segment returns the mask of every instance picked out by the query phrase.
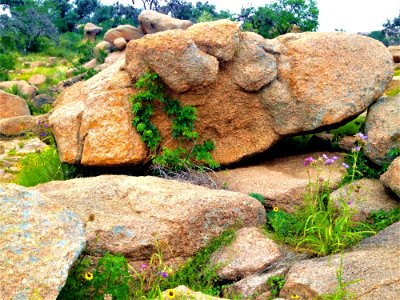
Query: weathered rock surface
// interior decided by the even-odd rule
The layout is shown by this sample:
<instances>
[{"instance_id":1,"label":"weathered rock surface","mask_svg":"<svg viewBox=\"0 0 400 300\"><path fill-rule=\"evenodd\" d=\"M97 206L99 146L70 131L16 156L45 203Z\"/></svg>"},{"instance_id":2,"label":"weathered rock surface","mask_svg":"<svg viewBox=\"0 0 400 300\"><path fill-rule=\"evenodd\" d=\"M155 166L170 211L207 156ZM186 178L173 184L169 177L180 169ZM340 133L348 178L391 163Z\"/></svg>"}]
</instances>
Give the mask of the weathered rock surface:
<instances>
[{"instance_id":1,"label":"weathered rock surface","mask_svg":"<svg viewBox=\"0 0 400 300\"><path fill-rule=\"evenodd\" d=\"M40 61L34 61L36 62L32 62L31 61L30 66L31 69L44 66L44 62Z\"/></svg>"},{"instance_id":2,"label":"weathered rock surface","mask_svg":"<svg viewBox=\"0 0 400 300\"><path fill-rule=\"evenodd\" d=\"M126 25L120 25L107 31L104 36L104 41L106 41L112 44L117 39L122 38L126 41L128 42L131 40L139 39L139 38L143 37L143 33L140 29L128 24Z\"/></svg>"},{"instance_id":3,"label":"weathered rock surface","mask_svg":"<svg viewBox=\"0 0 400 300\"><path fill-rule=\"evenodd\" d=\"M47 115L41 115L37 116L25 115L27 116L22 116L0 119L0 135L9 136L13 136L20 135L24 134L28 132L32 132L39 133L44 130L43 127L45 125L41 125L38 123L39 121L43 124L47 124Z\"/></svg>"},{"instance_id":4,"label":"weathered rock surface","mask_svg":"<svg viewBox=\"0 0 400 300\"><path fill-rule=\"evenodd\" d=\"M227 185L229 190L236 191L247 194L252 193L257 193L265 196L265 206L275 206L286 211L293 211L295 207L303 205L303 197L309 183L309 177L307 171L309 171L311 180L315 183L316 180L329 180L329 185L331 189L337 188L343 175L342 170L337 167L330 168L327 166L322 166L317 179L317 168L305 168L303 164L305 158L311 156L315 158L321 157L323 153L318 152L275 159L263 162L255 166L251 166L217 172L218 178ZM344 156L339 153L330 153L329 156ZM340 165L341 159L334 164Z\"/></svg>"},{"instance_id":5,"label":"weathered rock surface","mask_svg":"<svg viewBox=\"0 0 400 300\"><path fill-rule=\"evenodd\" d=\"M381 175L380 179L385 186L390 189L399 197L400 197L400 157L398 157L390 164L387 170L384 174Z\"/></svg>"},{"instance_id":6,"label":"weathered rock surface","mask_svg":"<svg viewBox=\"0 0 400 300\"><path fill-rule=\"evenodd\" d=\"M36 95L33 99L33 104L38 108L43 107L43 105L48 104L48 105L52 104L55 100L53 97L47 94L38 94L40 95Z\"/></svg>"},{"instance_id":7,"label":"weathered rock surface","mask_svg":"<svg viewBox=\"0 0 400 300\"><path fill-rule=\"evenodd\" d=\"M134 94L131 81L126 72L120 71L120 67L124 64L123 59L86 81L77 83L63 92L54 104L55 108L49 118L49 122L58 145L62 161L72 163L80 163L86 165L102 166L140 163L146 158L147 152L145 146L131 124L131 107L129 101L129 95Z\"/></svg>"},{"instance_id":8,"label":"weathered rock surface","mask_svg":"<svg viewBox=\"0 0 400 300\"><path fill-rule=\"evenodd\" d=\"M398 260L400 249L400 223L399 222L390 226L376 235L361 242L360 246L349 252L344 253L343 258L343 282L348 282L353 280L362 279L357 282L348 286L349 293L354 293L356 299L360 299L373 300L377 299L390 300L397 299L400 292L400 276ZM299 299L315 299L317 296L334 292L338 284L336 273L340 266L340 253L332 256L306 260L296 264L291 268L286 277L286 282L279 296L290 299L291 295L299 295Z\"/></svg>"},{"instance_id":9,"label":"weathered rock surface","mask_svg":"<svg viewBox=\"0 0 400 300\"><path fill-rule=\"evenodd\" d=\"M278 78L262 90L262 99L265 109L271 114L274 129L280 134L291 134L302 131L308 131L322 126L339 122L361 113L383 94L386 86L391 80L393 73L393 63L390 53L380 42L361 36L342 33L302 33L298 34L287 34L277 38L288 50L278 57ZM365 61L372 62L365 65Z\"/></svg>"},{"instance_id":10,"label":"weathered rock surface","mask_svg":"<svg viewBox=\"0 0 400 300\"><path fill-rule=\"evenodd\" d=\"M84 27L84 40L90 40L88 41L94 42L96 38L96 36L104 29L92 23L87 23Z\"/></svg>"},{"instance_id":11,"label":"weathered rock surface","mask_svg":"<svg viewBox=\"0 0 400 300\"><path fill-rule=\"evenodd\" d=\"M365 132L368 137L365 149L365 154L374 162L381 165L385 163L390 163L391 159L387 156L392 148L400 148L400 95L392 97L383 97L369 108L365 128Z\"/></svg>"},{"instance_id":12,"label":"weathered rock surface","mask_svg":"<svg viewBox=\"0 0 400 300\"><path fill-rule=\"evenodd\" d=\"M21 94L26 96L30 99L32 99L36 94L37 88L31 85L25 81L23 80L17 80L15 81L10 81L0 82L0 90L5 90L10 89L16 86L18 90Z\"/></svg>"},{"instance_id":13,"label":"weathered rock surface","mask_svg":"<svg viewBox=\"0 0 400 300\"><path fill-rule=\"evenodd\" d=\"M79 217L70 211L50 202L40 194L12 184L1 184L0 189L0 209L1 213L0 230L1 235L0 244L0 299L55 299L66 281L69 269L85 247L84 229L83 224Z\"/></svg>"},{"instance_id":14,"label":"weathered rock surface","mask_svg":"<svg viewBox=\"0 0 400 300\"><path fill-rule=\"evenodd\" d=\"M4 92L0 89L0 108L1 106L0 115L0 119L1 119L20 116L26 116L30 115L30 112L27 104L25 100L17 96Z\"/></svg>"},{"instance_id":15,"label":"weathered rock surface","mask_svg":"<svg viewBox=\"0 0 400 300\"><path fill-rule=\"evenodd\" d=\"M180 299L201 300L216 300L220 299L225 300L229 300L225 298L223 298L215 297L204 294L200 292L195 292L191 290L185 286L181 285L173 289L171 289L175 295L174 298ZM161 299L165 300L172 299L172 297L167 295L170 290L167 290L162 293L163 298Z\"/></svg>"},{"instance_id":16,"label":"weathered rock surface","mask_svg":"<svg viewBox=\"0 0 400 300\"><path fill-rule=\"evenodd\" d=\"M97 66L97 62L96 58L93 59L83 64L82 66L87 69L93 69Z\"/></svg>"},{"instance_id":17,"label":"weathered rock surface","mask_svg":"<svg viewBox=\"0 0 400 300\"><path fill-rule=\"evenodd\" d=\"M138 18L141 28L142 32L146 34L150 34L168 30L179 29L186 29L192 25L192 22L185 20L180 20L158 12L150 10L143 10L140 14Z\"/></svg>"},{"instance_id":18,"label":"weathered rock surface","mask_svg":"<svg viewBox=\"0 0 400 300\"><path fill-rule=\"evenodd\" d=\"M39 74L35 74L31 76L28 81L29 84L35 85L37 86L42 84L46 82L47 77L45 75Z\"/></svg>"},{"instance_id":19,"label":"weathered rock surface","mask_svg":"<svg viewBox=\"0 0 400 300\"><path fill-rule=\"evenodd\" d=\"M105 59L104 63L108 66L109 66L119 61L125 60L125 52L121 52L119 51L117 52L113 52L108 55Z\"/></svg>"},{"instance_id":20,"label":"weathered rock surface","mask_svg":"<svg viewBox=\"0 0 400 300\"><path fill-rule=\"evenodd\" d=\"M267 53L262 45L269 43L267 41L257 34L249 32L245 32L241 34L241 40L236 58L234 62L234 68L233 75L236 83L241 87L247 91L257 91L275 79L277 74L277 67L276 58L271 53Z\"/></svg>"},{"instance_id":21,"label":"weathered rock surface","mask_svg":"<svg viewBox=\"0 0 400 300\"><path fill-rule=\"evenodd\" d=\"M113 44L107 41L105 41L103 40L96 45L93 50L95 55L98 55L101 49L102 50L108 52L109 52L109 50L113 48Z\"/></svg>"},{"instance_id":22,"label":"weathered rock surface","mask_svg":"<svg viewBox=\"0 0 400 300\"><path fill-rule=\"evenodd\" d=\"M86 235L89 249L95 253L99 251L108 251L121 253L131 260L148 259L156 250L156 241L163 241L168 244L163 259L182 256L187 258L206 245L210 239L220 234L223 230L241 220L243 227L257 226L265 222L265 212L262 206L255 200L243 194L206 188L185 183L153 177L137 177L109 175L89 178L83 178L66 181L56 181L39 185L35 189L45 195L56 203L63 204L76 213L84 220L94 219L86 223Z\"/></svg>"},{"instance_id":23,"label":"weathered rock surface","mask_svg":"<svg viewBox=\"0 0 400 300\"><path fill-rule=\"evenodd\" d=\"M132 78L136 79L150 68L158 74L162 79L172 90L182 93L194 88L200 88L210 85L216 81L219 65L218 60L214 57L207 54L200 50L186 32L182 30L170 30L170 31L147 35L141 39L130 42L127 47L126 54L126 59L127 63L126 68Z\"/></svg>"},{"instance_id":24,"label":"weathered rock surface","mask_svg":"<svg viewBox=\"0 0 400 300\"><path fill-rule=\"evenodd\" d=\"M230 245L223 247L218 251L212 255L211 260L214 265L221 266L217 269L217 273L220 278L230 280L238 280L250 275L264 270L271 264L281 258L281 254L279 249L275 242L267 238L263 232L260 229L253 227L243 228L237 231L235 239Z\"/></svg>"},{"instance_id":25,"label":"weathered rock surface","mask_svg":"<svg viewBox=\"0 0 400 300\"><path fill-rule=\"evenodd\" d=\"M193 26L189 27L187 31L192 39L199 48L204 52L215 57L220 61L226 62L232 60L239 46L240 38L240 31L239 24L228 20L221 20L213 22L205 22L194 24Z\"/></svg>"},{"instance_id":26,"label":"weathered rock surface","mask_svg":"<svg viewBox=\"0 0 400 300\"><path fill-rule=\"evenodd\" d=\"M349 204L349 208L357 211L353 217L354 221L365 221L371 212L380 210L389 211L400 206L400 202L393 198L392 195L388 194L383 184L378 180L366 178L352 182L352 184L348 184L330 194L330 198L339 206L341 201Z\"/></svg>"},{"instance_id":27,"label":"weathered rock surface","mask_svg":"<svg viewBox=\"0 0 400 300\"><path fill-rule=\"evenodd\" d=\"M396 46L389 46L388 49L391 53L393 58L393 61L396 63L400 63L400 45Z\"/></svg>"}]
</instances>

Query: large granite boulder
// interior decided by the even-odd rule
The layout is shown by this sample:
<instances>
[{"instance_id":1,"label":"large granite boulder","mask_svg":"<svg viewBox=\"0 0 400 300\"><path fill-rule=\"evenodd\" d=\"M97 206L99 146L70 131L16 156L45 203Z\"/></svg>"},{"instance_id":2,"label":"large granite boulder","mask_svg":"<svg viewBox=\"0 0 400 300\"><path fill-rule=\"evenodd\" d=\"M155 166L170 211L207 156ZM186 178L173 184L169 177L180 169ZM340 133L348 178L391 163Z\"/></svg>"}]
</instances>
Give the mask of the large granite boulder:
<instances>
[{"instance_id":1,"label":"large granite boulder","mask_svg":"<svg viewBox=\"0 0 400 300\"><path fill-rule=\"evenodd\" d=\"M139 39L139 38L143 37L143 33L140 29L128 24L126 25L120 25L107 31L104 36L104 41L106 41L112 44L117 39L122 38L126 41L128 42L131 40Z\"/></svg>"},{"instance_id":2,"label":"large granite boulder","mask_svg":"<svg viewBox=\"0 0 400 300\"><path fill-rule=\"evenodd\" d=\"M138 18L141 28L142 32L146 34L150 34L168 30L177 29L186 29L192 25L192 22L185 20L180 20L158 12L150 10L143 10L140 14Z\"/></svg>"},{"instance_id":3,"label":"large granite boulder","mask_svg":"<svg viewBox=\"0 0 400 300\"><path fill-rule=\"evenodd\" d=\"M137 177L109 175L89 178L82 178L65 181L55 181L39 185L34 188L48 197L56 205L64 205L76 213L84 220L90 220L86 225L86 237L89 249L94 253L100 253L106 251L121 253L130 260L149 259L152 254L156 252L157 243L163 241L167 245L163 257L165 259L183 256L187 257L194 254L208 243L210 239L220 234L225 229L237 223L244 227L258 226L265 222L265 210L258 201L244 194L220 190L215 190L180 182L152 177Z\"/></svg>"},{"instance_id":4,"label":"large granite boulder","mask_svg":"<svg viewBox=\"0 0 400 300\"><path fill-rule=\"evenodd\" d=\"M359 281L348 286L347 290L355 296L355 299L376 300L374 299L390 300L397 299L400 292L400 274L399 270L398 257L400 249L400 223L399 222L390 226L376 235L361 242L360 246L349 252L345 252L343 256L342 275L343 282L347 282L359 279ZM285 284L280 293L281 297L290 299L292 295L297 295L299 299L315 299L321 295L333 293L338 285L337 273L340 267L341 261L340 253L332 256L305 260L294 265L289 271L285 279Z\"/></svg>"},{"instance_id":5,"label":"large granite boulder","mask_svg":"<svg viewBox=\"0 0 400 300\"><path fill-rule=\"evenodd\" d=\"M384 174L381 175L380 179L385 186L390 189L400 198L400 157L398 157L390 164L387 170Z\"/></svg>"},{"instance_id":6,"label":"large granite boulder","mask_svg":"<svg viewBox=\"0 0 400 300\"><path fill-rule=\"evenodd\" d=\"M83 251L85 244L84 225L78 216L61 205L51 202L45 197L36 192L11 184L0 184L0 236L0 299L55 299L66 281L70 267Z\"/></svg>"},{"instance_id":7,"label":"large granite boulder","mask_svg":"<svg viewBox=\"0 0 400 300\"><path fill-rule=\"evenodd\" d=\"M272 40L266 40L253 33L238 33L237 24L226 20L196 25L186 30L171 30L147 35L131 42L127 45L125 70L107 69L83 84L75 86L59 97L62 106L55 104L53 126L63 161L66 157L62 152L69 148L56 136L67 130L76 142L80 119L76 118L67 122L58 122L57 118L68 118L70 107L67 102L81 103L81 111L92 110L98 105L113 110L113 100L103 101L101 96L111 92L107 85L100 84L99 79L116 82L114 76L123 76L126 89L118 93L120 113L118 118L107 117L110 128L119 127L118 122L123 119L123 124L130 124L132 119L128 94L136 93L132 81L136 81L145 71L154 70L166 84L166 93L173 99L179 100L182 105L193 105L197 111L196 129L201 138L200 142L207 139L213 140L216 146L212 157L221 164L230 164L268 149L285 135L299 133L338 123L359 114L382 94L392 75L392 60L389 51L379 43L369 38L343 33L316 33L292 34ZM92 140L98 147L93 147L89 150L97 152L85 160L75 162L90 165L141 164L145 159L144 145L135 144L137 151L121 153L104 146L92 136ZM162 111L161 107L156 104L152 121L159 130L162 138L161 145L173 148L179 144L170 135L171 123ZM124 125L119 130L119 136L130 144L132 139L141 143L135 131ZM89 130L98 132L95 138L102 138L101 131L108 134L101 122L92 120ZM90 149L82 145L82 133L73 148ZM203 34L208 30L210 35ZM125 137L132 133L131 138Z\"/></svg>"},{"instance_id":8,"label":"large granite boulder","mask_svg":"<svg viewBox=\"0 0 400 300\"><path fill-rule=\"evenodd\" d=\"M30 112L27 104L25 100L17 96L4 92L0 89L0 108L1 106L0 115L0 119L1 119L20 116L29 116Z\"/></svg>"},{"instance_id":9,"label":"large granite boulder","mask_svg":"<svg viewBox=\"0 0 400 300\"><path fill-rule=\"evenodd\" d=\"M388 155L392 148L396 148L400 149L400 94L393 97L383 97L368 109L368 114L366 119L365 132L368 137L365 149L365 154L374 162L380 165L386 163L390 163L392 159Z\"/></svg>"}]
</instances>

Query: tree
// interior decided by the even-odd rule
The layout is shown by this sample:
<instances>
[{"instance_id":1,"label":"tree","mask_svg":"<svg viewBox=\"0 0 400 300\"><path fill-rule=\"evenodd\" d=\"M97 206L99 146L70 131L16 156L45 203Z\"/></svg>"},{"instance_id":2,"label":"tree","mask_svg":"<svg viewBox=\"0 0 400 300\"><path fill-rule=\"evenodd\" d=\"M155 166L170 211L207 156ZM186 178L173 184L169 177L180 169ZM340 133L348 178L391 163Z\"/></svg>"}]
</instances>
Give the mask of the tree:
<instances>
[{"instance_id":1,"label":"tree","mask_svg":"<svg viewBox=\"0 0 400 300\"><path fill-rule=\"evenodd\" d=\"M387 22L383 24L384 29L382 30L382 34L386 37L387 41L387 45L396 45L400 43L400 14L399 12L399 16L394 18L392 21L388 20L387 21Z\"/></svg>"},{"instance_id":2,"label":"tree","mask_svg":"<svg viewBox=\"0 0 400 300\"><path fill-rule=\"evenodd\" d=\"M96 8L100 6L100 3L96 0L75 0L75 4L76 6L75 11L78 16L79 16L79 20L88 20L93 13L95 12Z\"/></svg>"},{"instance_id":3,"label":"tree","mask_svg":"<svg viewBox=\"0 0 400 300\"><path fill-rule=\"evenodd\" d=\"M290 32L291 28L295 25L299 26L301 31L314 31L319 27L318 18L319 12L315 0L276 0L275 2L256 9L252 7L248 8L242 10L238 17L238 21L243 21L243 29L254 31L266 38L274 38L277 36Z\"/></svg>"},{"instance_id":4,"label":"tree","mask_svg":"<svg viewBox=\"0 0 400 300\"><path fill-rule=\"evenodd\" d=\"M24 1L22 0L0 0L0 6L4 12L7 8L11 8L24 5Z\"/></svg>"}]
</instances>

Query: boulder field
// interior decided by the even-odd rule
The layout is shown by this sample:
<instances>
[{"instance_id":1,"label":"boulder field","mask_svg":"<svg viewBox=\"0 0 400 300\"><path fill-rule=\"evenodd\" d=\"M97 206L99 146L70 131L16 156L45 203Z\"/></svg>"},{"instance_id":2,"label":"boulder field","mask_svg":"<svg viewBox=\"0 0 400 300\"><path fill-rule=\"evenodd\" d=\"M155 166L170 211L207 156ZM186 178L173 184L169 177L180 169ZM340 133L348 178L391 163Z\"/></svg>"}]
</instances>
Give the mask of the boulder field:
<instances>
[{"instance_id":1,"label":"boulder field","mask_svg":"<svg viewBox=\"0 0 400 300\"><path fill-rule=\"evenodd\" d=\"M133 117L129 97L139 92L134 87L134 82L147 70L155 71L166 85L166 93L184 105L193 105L197 110L196 130L200 133L201 140L212 139L216 147L212 155L217 162L226 165L239 161L243 158L264 152L285 136L307 132L339 123L360 114L382 95L393 74L393 62L391 53L380 43L367 37L343 33L313 33L287 34L272 40L265 39L255 33L241 32L238 24L227 20L194 24L186 29L174 29L147 35L129 42L124 57L87 81L73 85L59 96L49 120L59 148L62 161L90 166L137 165L143 163L148 158L148 150L131 124ZM177 145L170 135L171 123L156 104L152 121L160 131L162 139L161 146L173 147Z\"/></svg>"}]
</instances>

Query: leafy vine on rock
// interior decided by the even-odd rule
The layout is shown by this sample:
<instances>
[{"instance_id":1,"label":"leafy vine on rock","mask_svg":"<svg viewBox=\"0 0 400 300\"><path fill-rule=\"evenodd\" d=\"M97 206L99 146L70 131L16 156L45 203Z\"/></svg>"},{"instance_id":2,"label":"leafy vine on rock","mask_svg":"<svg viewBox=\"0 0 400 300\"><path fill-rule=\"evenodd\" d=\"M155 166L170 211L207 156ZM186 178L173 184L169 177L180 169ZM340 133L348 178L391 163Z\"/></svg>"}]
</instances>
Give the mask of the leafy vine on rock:
<instances>
[{"instance_id":1,"label":"leafy vine on rock","mask_svg":"<svg viewBox=\"0 0 400 300\"><path fill-rule=\"evenodd\" d=\"M202 143L198 143L199 135L195 130L194 125L196 118L196 108L192 106L182 106L180 102L166 97L164 91L165 85L155 72L148 72L143 74L135 84L135 88L142 90L135 95L131 96L132 110L134 116L132 124L140 135L142 140L150 150L153 163L170 170L181 170L185 168L192 168L206 166L211 168L215 168L219 166L212 158L211 151L215 148L213 140L207 140ZM171 121L172 125L171 133L173 138L182 144L186 142L192 143L191 150L180 146L173 150L163 146L161 153L159 153L159 147L161 140L160 132L150 120L154 113L153 101L157 101L163 105L163 110Z\"/></svg>"}]
</instances>

